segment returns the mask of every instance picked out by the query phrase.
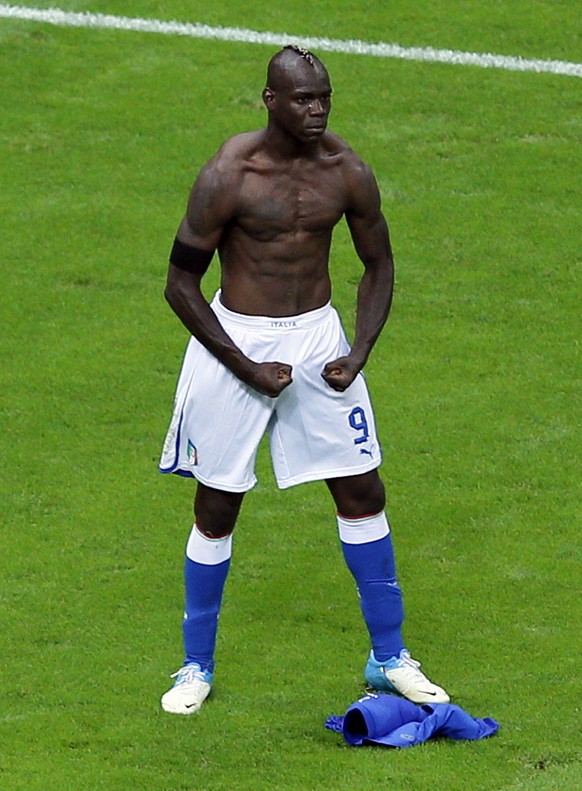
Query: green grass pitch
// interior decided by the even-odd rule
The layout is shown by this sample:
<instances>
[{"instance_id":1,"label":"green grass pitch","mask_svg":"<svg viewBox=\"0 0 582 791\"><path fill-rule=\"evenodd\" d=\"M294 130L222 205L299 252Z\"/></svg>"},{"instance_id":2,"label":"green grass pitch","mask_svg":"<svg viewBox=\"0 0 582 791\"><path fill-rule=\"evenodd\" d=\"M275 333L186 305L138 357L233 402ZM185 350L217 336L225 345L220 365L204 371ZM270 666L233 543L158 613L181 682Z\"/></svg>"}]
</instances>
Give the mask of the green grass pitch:
<instances>
[{"instance_id":1,"label":"green grass pitch","mask_svg":"<svg viewBox=\"0 0 582 791\"><path fill-rule=\"evenodd\" d=\"M395 247L397 278L393 314L366 370L385 452L383 468L406 607L405 638L429 675L473 716L493 716L503 725L497 737L480 743L431 742L411 750L349 749L322 724L360 696L367 643L354 588L341 558L332 505L322 483L277 492L265 447L260 450L259 484L244 502L221 622L215 692L199 717L165 716L157 704L181 658L182 552L191 521L192 483L156 473L186 335L163 301L167 256L193 177L226 136L264 124L260 95L267 60L276 48L129 32L64 28L0 18L1 383L0 704L0 790L5 791L231 790L574 791L582 787L580 720L580 324L582 83L577 78L322 53L336 93L330 126L358 150L376 171ZM582 62L578 2L506 2L356 3L343 0L266 5L255 0L206 3L62 2L63 8L306 34ZM350 328L360 269L343 225L333 247L334 301ZM218 283L214 270L206 282L209 296Z\"/></svg>"}]
</instances>

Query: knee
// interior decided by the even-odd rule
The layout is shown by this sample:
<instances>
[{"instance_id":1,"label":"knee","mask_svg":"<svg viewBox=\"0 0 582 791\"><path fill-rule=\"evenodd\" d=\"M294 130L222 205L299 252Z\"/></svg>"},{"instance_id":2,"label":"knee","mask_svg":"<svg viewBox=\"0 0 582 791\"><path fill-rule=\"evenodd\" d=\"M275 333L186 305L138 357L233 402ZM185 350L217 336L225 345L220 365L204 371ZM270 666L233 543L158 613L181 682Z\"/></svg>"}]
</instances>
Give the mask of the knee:
<instances>
[{"instance_id":1,"label":"knee","mask_svg":"<svg viewBox=\"0 0 582 791\"><path fill-rule=\"evenodd\" d=\"M227 536L233 532L243 499L245 493L235 493L216 490L199 483L197 489L194 505L194 510L196 522L199 531L210 538L219 538Z\"/></svg>"},{"instance_id":2,"label":"knee","mask_svg":"<svg viewBox=\"0 0 582 791\"><path fill-rule=\"evenodd\" d=\"M327 484L334 499L338 512L344 516L357 517L379 513L384 510L386 501L384 485L378 473L374 471L358 476L354 476L329 480Z\"/></svg>"}]
</instances>

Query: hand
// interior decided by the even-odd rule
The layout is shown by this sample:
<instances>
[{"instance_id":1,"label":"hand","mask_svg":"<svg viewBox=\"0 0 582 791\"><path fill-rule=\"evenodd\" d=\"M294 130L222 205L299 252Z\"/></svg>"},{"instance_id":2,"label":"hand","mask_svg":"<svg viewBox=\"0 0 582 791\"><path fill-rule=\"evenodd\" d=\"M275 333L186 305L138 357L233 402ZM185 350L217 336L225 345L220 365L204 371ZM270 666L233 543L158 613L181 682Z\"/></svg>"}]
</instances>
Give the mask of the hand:
<instances>
[{"instance_id":1,"label":"hand","mask_svg":"<svg viewBox=\"0 0 582 791\"><path fill-rule=\"evenodd\" d=\"M326 364L321 374L322 377L332 389L341 392L345 391L352 383L359 372L360 368L348 355Z\"/></svg>"},{"instance_id":2,"label":"hand","mask_svg":"<svg viewBox=\"0 0 582 791\"><path fill-rule=\"evenodd\" d=\"M274 398L278 396L292 381L292 368L290 365L278 362L264 362L256 364L253 376L249 383L256 391L264 395Z\"/></svg>"}]
</instances>

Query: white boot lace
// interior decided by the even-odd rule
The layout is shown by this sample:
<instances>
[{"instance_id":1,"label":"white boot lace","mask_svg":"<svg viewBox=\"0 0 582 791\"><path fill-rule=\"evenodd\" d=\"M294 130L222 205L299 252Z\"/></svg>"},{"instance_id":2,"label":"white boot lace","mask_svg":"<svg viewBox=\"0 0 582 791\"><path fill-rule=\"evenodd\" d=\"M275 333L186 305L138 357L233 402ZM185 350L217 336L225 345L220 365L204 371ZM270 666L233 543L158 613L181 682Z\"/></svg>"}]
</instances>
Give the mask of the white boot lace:
<instances>
[{"instance_id":1,"label":"white boot lace","mask_svg":"<svg viewBox=\"0 0 582 791\"><path fill-rule=\"evenodd\" d=\"M205 681L204 675L198 664L184 666L169 677L177 679L175 683L176 685L183 684L190 684L199 681Z\"/></svg>"}]
</instances>

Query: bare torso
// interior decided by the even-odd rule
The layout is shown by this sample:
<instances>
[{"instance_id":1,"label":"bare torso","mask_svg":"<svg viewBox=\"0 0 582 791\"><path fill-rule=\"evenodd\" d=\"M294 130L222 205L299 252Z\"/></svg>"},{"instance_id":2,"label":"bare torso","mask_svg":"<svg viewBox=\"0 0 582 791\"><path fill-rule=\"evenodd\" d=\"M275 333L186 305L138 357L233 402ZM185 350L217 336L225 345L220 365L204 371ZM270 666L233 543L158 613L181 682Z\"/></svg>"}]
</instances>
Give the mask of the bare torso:
<instances>
[{"instance_id":1,"label":"bare torso","mask_svg":"<svg viewBox=\"0 0 582 791\"><path fill-rule=\"evenodd\" d=\"M326 128L331 106L331 86L325 66L307 52L282 50L270 61L267 85L262 94L269 121L263 130L236 135L225 142L215 156L201 170L190 193L187 212L180 225L170 260L165 296L190 333L233 374L260 393L274 398L292 382L292 367L284 361L255 362L242 353L219 322L201 290L201 283L216 249L220 256L222 300L227 308L243 314L281 317L301 314L319 308L331 299L329 259L333 228L344 216L363 272L358 286L354 337L349 354L327 363L321 374L330 387L340 392L348 388L364 365L389 313L393 288L393 265L387 224L381 210L380 192L372 171L341 139Z\"/></svg>"},{"instance_id":2,"label":"bare torso","mask_svg":"<svg viewBox=\"0 0 582 791\"><path fill-rule=\"evenodd\" d=\"M331 286L328 263L333 229L349 206L349 191L346 169L353 166L354 153L336 136L328 131L310 156L292 158L273 156L264 142L265 134L264 130L237 136L226 143L213 162L218 173L228 173L225 200L230 205L230 215L222 231L218 244L222 273L221 277L222 301L231 310L245 314L279 316L296 315L319 307L331 299Z\"/></svg>"}]
</instances>

